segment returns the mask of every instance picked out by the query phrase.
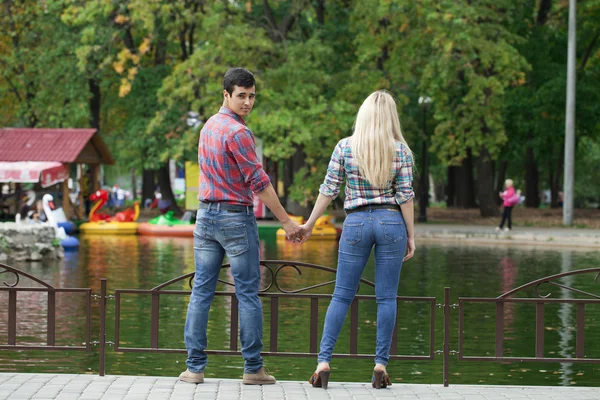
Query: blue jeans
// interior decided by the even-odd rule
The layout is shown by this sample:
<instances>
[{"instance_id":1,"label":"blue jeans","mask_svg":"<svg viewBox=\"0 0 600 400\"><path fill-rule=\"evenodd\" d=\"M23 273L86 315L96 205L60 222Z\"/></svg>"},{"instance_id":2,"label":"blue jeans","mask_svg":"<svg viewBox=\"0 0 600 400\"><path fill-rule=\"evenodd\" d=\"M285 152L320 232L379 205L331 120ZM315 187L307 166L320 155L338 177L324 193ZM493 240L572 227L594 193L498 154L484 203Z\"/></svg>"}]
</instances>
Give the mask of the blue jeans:
<instances>
[{"instance_id":1,"label":"blue jeans","mask_svg":"<svg viewBox=\"0 0 600 400\"><path fill-rule=\"evenodd\" d=\"M369 209L349 214L344 222L339 248L338 263L334 293L326 314L318 358L319 362L330 362L334 348L346 317L348 309L354 298L364 269L370 255L372 247L375 246L375 258L376 264L375 285L377 308L377 335L375 364L387 365L396 316L397 304L396 300L401 269L407 243L407 234L402 214L398 211L382 209Z\"/></svg>"},{"instance_id":2,"label":"blue jeans","mask_svg":"<svg viewBox=\"0 0 600 400\"><path fill-rule=\"evenodd\" d=\"M209 310L214 297L218 278L225 254L227 254L231 268L231 273L234 279L236 295L239 302L241 352L245 361L244 369L245 373L254 373L262 367L264 361L260 355L263 346L262 339L262 306L258 296L260 281L259 241L256 220L251 207L237 206L238 210L226 210L226 205L211 203L208 208L199 208L194 233L194 253L196 273L187 313L184 335L188 356L186 363L189 370L196 373L204 371L208 361L205 350L207 346L207 330Z\"/></svg>"}]
</instances>

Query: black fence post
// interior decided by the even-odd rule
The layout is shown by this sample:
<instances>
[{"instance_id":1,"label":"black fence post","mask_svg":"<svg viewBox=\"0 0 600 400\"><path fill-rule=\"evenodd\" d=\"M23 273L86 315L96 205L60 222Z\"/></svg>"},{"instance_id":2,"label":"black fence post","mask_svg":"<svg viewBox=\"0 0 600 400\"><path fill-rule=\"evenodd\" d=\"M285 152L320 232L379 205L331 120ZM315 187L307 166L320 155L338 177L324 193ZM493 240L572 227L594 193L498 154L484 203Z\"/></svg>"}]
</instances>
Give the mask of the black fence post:
<instances>
[{"instance_id":1,"label":"black fence post","mask_svg":"<svg viewBox=\"0 0 600 400\"><path fill-rule=\"evenodd\" d=\"M450 338L450 288L445 286L444 291L444 332L443 355L443 383L444 387L449 387L449 382L448 378L449 374Z\"/></svg>"}]
</instances>

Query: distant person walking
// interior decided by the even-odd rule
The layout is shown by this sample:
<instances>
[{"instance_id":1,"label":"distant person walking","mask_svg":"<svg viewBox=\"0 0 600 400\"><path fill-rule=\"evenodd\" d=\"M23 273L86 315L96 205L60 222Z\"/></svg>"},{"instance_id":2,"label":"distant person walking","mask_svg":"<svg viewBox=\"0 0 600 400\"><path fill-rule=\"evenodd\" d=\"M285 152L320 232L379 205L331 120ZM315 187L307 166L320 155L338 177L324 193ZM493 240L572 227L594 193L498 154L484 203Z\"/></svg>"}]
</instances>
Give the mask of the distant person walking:
<instances>
[{"instance_id":1,"label":"distant person walking","mask_svg":"<svg viewBox=\"0 0 600 400\"><path fill-rule=\"evenodd\" d=\"M334 293L326 314L318 359L318 366L309 381L313 386L327 388L333 351L344 322L348 309L354 298L363 272L373 248L375 255L375 287L377 303L377 332L375 365L372 378L372 387L379 389L392 384L386 369L396 319L398 286L403 261L410 259L415 252L413 191L412 186L412 154L402 134L395 101L387 91L378 91L371 94L363 103L358 112L352 136L339 141L333 152L326 175L314 208L306 224L302 226L305 241L310 235L316 221L339 192L342 182L346 179L344 208L347 214L339 244L339 254Z\"/></svg>"},{"instance_id":2,"label":"distant person walking","mask_svg":"<svg viewBox=\"0 0 600 400\"><path fill-rule=\"evenodd\" d=\"M299 226L286 213L256 154L254 136L243 119L251 113L255 99L255 79L252 73L242 68L234 68L225 73L223 84L223 103L218 113L212 116L201 130L198 149L198 159L200 170L198 198L200 202L195 225L194 242L195 277L187 313L184 335L187 352L187 370L180 374L179 379L186 382L203 383L208 359L206 355L208 318L224 256L228 256L239 306L241 352L245 361L243 379L243 384L274 384L277 380L265 370L261 356L263 327L262 305L258 295L260 284L259 238L256 220L253 210L253 196L257 195L281 222L288 238L295 238L301 232Z\"/></svg>"},{"instance_id":3,"label":"distant person walking","mask_svg":"<svg viewBox=\"0 0 600 400\"><path fill-rule=\"evenodd\" d=\"M519 203L520 197L520 193L518 196L515 192L513 180L507 179L505 182L505 190L499 193L500 198L503 199L503 213L501 222L499 226L500 227L496 227L496 231L504 230L506 233L512 229L512 211L513 207ZM505 229L504 226L505 222L507 222L507 226Z\"/></svg>"}]
</instances>

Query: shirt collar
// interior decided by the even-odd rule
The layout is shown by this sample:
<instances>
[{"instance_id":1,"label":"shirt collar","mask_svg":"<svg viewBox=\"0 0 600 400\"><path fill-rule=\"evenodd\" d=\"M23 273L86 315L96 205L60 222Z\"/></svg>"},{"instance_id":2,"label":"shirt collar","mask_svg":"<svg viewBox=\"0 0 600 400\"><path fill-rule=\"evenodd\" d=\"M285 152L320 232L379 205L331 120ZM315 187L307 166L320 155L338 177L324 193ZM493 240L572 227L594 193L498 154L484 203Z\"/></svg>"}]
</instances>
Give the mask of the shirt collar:
<instances>
[{"instance_id":1,"label":"shirt collar","mask_svg":"<svg viewBox=\"0 0 600 400\"><path fill-rule=\"evenodd\" d=\"M244 125L246 125L246 124L243 118L238 115L231 110L225 107L221 107L219 111L219 113L227 115L233 118L240 123Z\"/></svg>"}]
</instances>

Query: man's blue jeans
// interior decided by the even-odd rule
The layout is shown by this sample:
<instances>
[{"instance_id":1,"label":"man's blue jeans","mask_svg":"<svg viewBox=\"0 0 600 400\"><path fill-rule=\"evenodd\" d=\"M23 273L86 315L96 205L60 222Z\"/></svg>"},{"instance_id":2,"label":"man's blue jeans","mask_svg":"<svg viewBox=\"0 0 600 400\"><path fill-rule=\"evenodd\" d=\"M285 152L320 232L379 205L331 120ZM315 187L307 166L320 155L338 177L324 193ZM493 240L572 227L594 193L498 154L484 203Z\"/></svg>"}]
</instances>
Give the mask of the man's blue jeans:
<instances>
[{"instance_id":1,"label":"man's blue jeans","mask_svg":"<svg viewBox=\"0 0 600 400\"><path fill-rule=\"evenodd\" d=\"M208 360L205 350L207 346L207 330L209 310L214 297L218 278L225 254L227 254L231 268L231 273L234 279L236 295L239 303L241 352L245 361L244 372L253 374L263 366L263 360L260 354L263 346L262 339L262 307L258 294L260 284L259 247L258 230L255 217L251 207L237 206L234 210L221 203L210 203L208 208L202 208L198 210L194 235L194 251L196 271L186 319L184 337L188 355L186 363L189 370L196 373L204 371Z\"/></svg>"},{"instance_id":2,"label":"man's blue jeans","mask_svg":"<svg viewBox=\"0 0 600 400\"><path fill-rule=\"evenodd\" d=\"M396 299L402 263L407 243L407 234L402 214L398 211L382 209L369 209L349 214L344 222L342 234L339 245L338 263L334 293L326 314L318 358L319 362L330 362L334 348L344 322L348 309L354 298L364 269L370 255L372 247L375 246L375 260L376 264L375 285L377 308L377 331L375 364L388 365L389 353L396 317L397 303Z\"/></svg>"}]
</instances>

